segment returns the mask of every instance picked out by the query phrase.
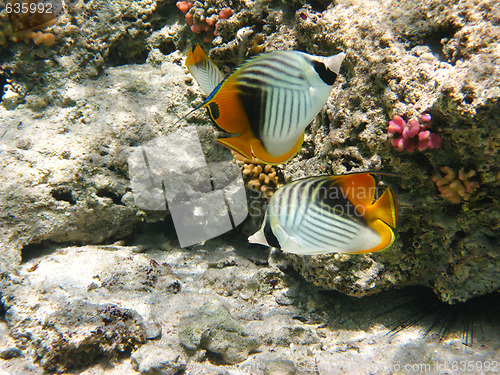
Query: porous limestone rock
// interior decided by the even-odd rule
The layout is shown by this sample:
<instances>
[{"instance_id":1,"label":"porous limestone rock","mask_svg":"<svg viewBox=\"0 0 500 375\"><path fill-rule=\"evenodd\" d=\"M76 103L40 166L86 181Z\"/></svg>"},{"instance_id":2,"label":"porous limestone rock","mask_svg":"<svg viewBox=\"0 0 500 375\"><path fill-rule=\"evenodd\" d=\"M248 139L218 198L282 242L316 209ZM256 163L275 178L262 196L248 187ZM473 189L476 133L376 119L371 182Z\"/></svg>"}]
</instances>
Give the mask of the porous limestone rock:
<instances>
[{"instance_id":1,"label":"porous limestone rock","mask_svg":"<svg viewBox=\"0 0 500 375\"><path fill-rule=\"evenodd\" d=\"M180 373L186 369L186 363L181 352L176 349L168 347L157 347L150 345L152 346L143 346L132 354L131 359L135 370L139 372L142 375L175 375Z\"/></svg>"},{"instance_id":2,"label":"porous limestone rock","mask_svg":"<svg viewBox=\"0 0 500 375\"><path fill-rule=\"evenodd\" d=\"M265 248L258 251L243 239L235 240L234 233L186 250L168 243L167 237L158 235L154 226L131 246L109 245L60 248L53 247L23 263L16 273L3 272L0 278L0 340L0 354L11 359L0 359L0 373L17 374L40 374L50 372L78 372L84 375L154 374L183 372L191 374L236 373L260 375L320 372L390 373L392 366L408 354L416 364L421 357L434 368L445 361L462 360L487 361L494 357L500 331L487 320L481 321L484 330L474 330L474 346L462 346L462 332L453 330L443 338L432 334L422 337L427 327L425 322L406 329L396 336L387 335L394 322L409 317L401 306L409 299L406 294L353 298L334 292L327 292L308 283L277 258L267 265ZM494 304L490 304L492 322L496 317ZM446 313L440 318L453 319L457 316ZM429 300L418 300L427 307Z\"/></svg>"},{"instance_id":3,"label":"porous limestone rock","mask_svg":"<svg viewBox=\"0 0 500 375\"><path fill-rule=\"evenodd\" d=\"M142 296L158 290L164 295L178 293L181 284L168 268L141 254L134 254L119 247L95 249L90 248L69 248L57 251L24 267L19 276L7 274L3 284L3 303L6 309L6 317L12 337L17 340L24 356L33 356L46 371L64 371L90 365L101 359L112 359L129 352L145 342L148 337L146 325L150 325L136 310L144 314L147 309L147 300Z\"/></svg>"},{"instance_id":4,"label":"porous limestone rock","mask_svg":"<svg viewBox=\"0 0 500 375\"><path fill-rule=\"evenodd\" d=\"M133 65L110 68L103 77L81 83L67 82L57 89L58 103L45 108L42 113L31 105L37 100L33 94L30 101L12 111L2 110L0 116L6 129L0 141L0 182L0 225L4 234L1 240L13 251L3 252L0 256L19 262L22 246L38 244L43 241L91 243L99 243L128 236L142 220L162 220L167 214L165 204L160 211L143 212L136 207L130 185L128 158L137 147L167 132L171 124L187 111L189 87L185 83L186 71L171 61L180 55L175 54L163 62L162 68L156 69L148 65ZM205 133L212 129L200 126L200 135L212 159L219 157L231 158L229 151L221 146L212 147L215 138ZM13 262L5 261L1 266L14 266Z\"/></svg>"},{"instance_id":5,"label":"porous limestone rock","mask_svg":"<svg viewBox=\"0 0 500 375\"><path fill-rule=\"evenodd\" d=\"M181 326L179 333L181 343L185 348L193 351L200 350L205 350L220 357L220 364L235 364L243 361L248 357L249 353L257 350L260 345L259 339L247 333L239 323L231 316L226 308L219 301L214 301L206 304L197 312L191 315L183 317L180 322Z\"/></svg>"}]
</instances>

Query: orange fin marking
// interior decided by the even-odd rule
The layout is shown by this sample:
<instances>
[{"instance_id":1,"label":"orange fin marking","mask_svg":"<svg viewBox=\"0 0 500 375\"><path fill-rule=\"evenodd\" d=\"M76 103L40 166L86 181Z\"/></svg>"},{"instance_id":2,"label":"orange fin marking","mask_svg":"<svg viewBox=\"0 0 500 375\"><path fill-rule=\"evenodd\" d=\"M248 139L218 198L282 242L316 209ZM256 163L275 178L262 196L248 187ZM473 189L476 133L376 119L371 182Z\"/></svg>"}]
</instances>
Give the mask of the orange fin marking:
<instances>
[{"instance_id":1,"label":"orange fin marking","mask_svg":"<svg viewBox=\"0 0 500 375\"><path fill-rule=\"evenodd\" d=\"M295 155L300 149L302 145L304 139L304 135L303 133L294 146L286 153L282 155L277 156L273 156L269 154L258 139L255 139L251 144L252 152L255 157L265 164L269 164L273 165L282 164L288 161L295 156Z\"/></svg>"},{"instance_id":2,"label":"orange fin marking","mask_svg":"<svg viewBox=\"0 0 500 375\"><path fill-rule=\"evenodd\" d=\"M230 77L222 84L211 100L204 104L203 107L208 107L214 120L220 128L229 133L236 134L243 134L251 131L251 128L243 107L238 97L238 89L234 79ZM214 113L211 107L215 105L218 113Z\"/></svg>"},{"instance_id":3,"label":"orange fin marking","mask_svg":"<svg viewBox=\"0 0 500 375\"><path fill-rule=\"evenodd\" d=\"M369 209L369 216L367 219L377 220L378 219L382 221L394 229L396 227L398 218L397 209L397 203L395 195L391 189L387 188L382 195Z\"/></svg>"},{"instance_id":4,"label":"orange fin marking","mask_svg":"<svg viewBox=\"0 0 500 375\"><path fill-rule=\"evenodd\" d=\"M344 196L355 206L359 206L366 207L371 205L375 196L376 187L374 178L368 173L359 173L355 174L351 174L343 176L335 176L332 180L336 185L340 187Z\"/></svg>"},{"instance_id":5,"label":"orange fin marking","mask_svg":"<svg viewBox=\"0 0 500 375\"><path fill-rule=\"evenodd\" d=\"M353 254L363 254L385 250L392 246L395 238L394 234L391 228L385 223L380 220L376 220L368 225L377 232L382 238L380 243L375 247L357 252L353 252Z\"/></svg>"}]
</instances>

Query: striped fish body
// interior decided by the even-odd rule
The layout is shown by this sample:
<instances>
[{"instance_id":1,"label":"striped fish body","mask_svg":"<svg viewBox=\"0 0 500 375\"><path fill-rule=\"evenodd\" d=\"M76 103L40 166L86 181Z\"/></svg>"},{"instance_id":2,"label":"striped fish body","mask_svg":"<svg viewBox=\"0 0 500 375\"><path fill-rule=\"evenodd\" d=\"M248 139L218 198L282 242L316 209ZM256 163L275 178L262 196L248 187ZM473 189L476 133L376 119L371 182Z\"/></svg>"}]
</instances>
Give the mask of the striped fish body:
<instances>
[{"instance_id":1,"label":"striped fish body","mask_svg":"<svg viewBox=\"0 0 500 375\"><path fill-rule=\"evenodd\" d=\"M296 51L275 51L253 58L220 84L215 87L201 107L206 107L212 119L220 128L229 133L239 135L234 137L218 139L219 142L249 158L255 157L267 164L278 164L286 162L294 156L301 147L305 129L325 104L329 96L344 57L343 53L329 57L314 56ZM197 66L208 66L204 71L213 70L206 61L208 57L199 57L190 60L198 61ZM203 82L217 82L218 78L210 79L211 74L207 74L199 80Z\"/></svg>"},{"instance_id":2,"label":"striped fish body","mask_svg":"<svg viewBox=\"0 0 500 375\"><path fill-rule=\"evenodd\" d=\"M295 181L277 190L270 200L261 230L249 238L250 243L258 243L279 248L290 253L312 255L334 253L365 253L383 250L391 246L394 240L394 234L391 228L397 225L397 206L395 197L391 189L387 188L380 198L374 202L376 186L373 178L369 173L335 176L313 177Z\"/></svg>"}]
</instances>

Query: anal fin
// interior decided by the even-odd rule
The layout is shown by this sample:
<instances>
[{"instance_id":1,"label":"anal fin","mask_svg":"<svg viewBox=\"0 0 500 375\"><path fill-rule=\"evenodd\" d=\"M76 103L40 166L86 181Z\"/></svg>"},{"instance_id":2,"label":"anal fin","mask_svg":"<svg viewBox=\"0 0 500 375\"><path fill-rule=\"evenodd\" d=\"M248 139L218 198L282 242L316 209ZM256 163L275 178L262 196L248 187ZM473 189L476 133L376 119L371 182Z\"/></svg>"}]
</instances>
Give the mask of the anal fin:
<instances>
[{"instance_id":1,"label":"anal fin","mask_svg":"<svg viewBox=\"0 0 500 375\"><path fill-rule=\"evenodd\" d=\"M304 133L303 132L295 144L289 151L284 154L275 156L272 155L267 151L259 140L255 139L256 142L253 142L251 146L253 155L258 159L264 163L274 165L281 164L285 163L295 156L295 155L300 149L302 145L304 138Z\"/></svg>"}]
</instances>

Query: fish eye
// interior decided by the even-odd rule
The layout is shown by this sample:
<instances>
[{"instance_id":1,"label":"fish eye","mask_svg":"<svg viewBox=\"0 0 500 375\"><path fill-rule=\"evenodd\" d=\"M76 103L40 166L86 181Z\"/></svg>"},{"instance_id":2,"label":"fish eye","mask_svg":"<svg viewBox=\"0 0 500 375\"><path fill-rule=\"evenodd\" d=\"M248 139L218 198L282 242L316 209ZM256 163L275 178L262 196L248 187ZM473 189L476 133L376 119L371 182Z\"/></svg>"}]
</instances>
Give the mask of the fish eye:
<instances>
[{"instance_id":1,"label":"fish eye","mask_svg":"<svg viewBox=\"0 0 500 375\"><path fill-rule=\"evenodd\" d=\"M327 85L331 86L335 82L337 75L336 73L332 71L327 67L325 63L317 61L313 61L313 66L315 70L320 77Z\"/></svg>"}]
</instances>

